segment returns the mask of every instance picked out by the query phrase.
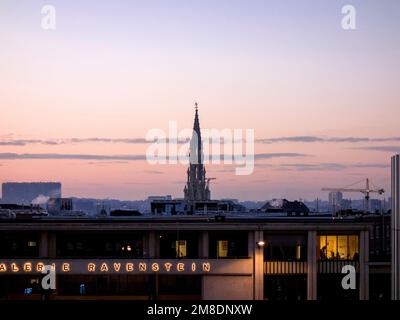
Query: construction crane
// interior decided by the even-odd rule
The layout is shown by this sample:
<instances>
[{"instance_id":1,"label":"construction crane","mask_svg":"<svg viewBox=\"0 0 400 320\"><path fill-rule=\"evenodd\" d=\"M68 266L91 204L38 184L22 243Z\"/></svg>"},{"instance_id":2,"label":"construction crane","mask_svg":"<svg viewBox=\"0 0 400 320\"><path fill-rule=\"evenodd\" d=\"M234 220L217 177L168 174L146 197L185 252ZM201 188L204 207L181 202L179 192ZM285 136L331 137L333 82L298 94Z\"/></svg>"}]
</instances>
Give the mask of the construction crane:
<instances>
[{"instance_id":1,"label":"construction crane","mask_svg":"<svg viewBox=\"0 0 400 320\"><path fill-rule=\"evenodd\" d=\"M364 189L360 188L361 189L355 188L322 188L322 191L339 192L360 192L365 195L364 196L365 198L365 202L366 212L370 212L370 193L377 193L381 195L385 192L385 191L386 190L377 188L373 189L370 188L370 181L367 177L366 182L366 186Z\"/></svg>"}]
</instances>

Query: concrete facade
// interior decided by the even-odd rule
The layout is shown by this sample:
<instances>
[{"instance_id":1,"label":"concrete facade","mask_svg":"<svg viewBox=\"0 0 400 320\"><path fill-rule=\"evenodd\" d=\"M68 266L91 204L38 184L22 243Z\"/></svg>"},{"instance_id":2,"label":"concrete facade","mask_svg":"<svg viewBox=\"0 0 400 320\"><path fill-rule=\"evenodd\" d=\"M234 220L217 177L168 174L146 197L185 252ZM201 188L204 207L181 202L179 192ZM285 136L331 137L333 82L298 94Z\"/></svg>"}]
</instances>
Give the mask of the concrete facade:
<instances>
[{"instance_id":1,"label":"concrete facade","mask_svg":"<svg viewBox=\"0 0 400 320\"><path fill-rule=\"evenodd\" d=\"M219 299L264 300L265 276L280 276L303 275L307 276L306 295L307 300L316 300L318 296L317 287L318 275L321 270L317 252L319 247L318 238L319 234L353 234L359 237L359 260L353 262L357 267L359 279L359 299L364 300L369 298L369 223L355 221L334 221L327 219L310 219L296 220L284 219L269 221L252 221L254 220L215 222L200 217L195 223L193 218L167 219L163 221L141 218L122 221L115 220L111 221L84 220L72 222L54 219L50 221L45 219L39 222L14 222L0 223L0 231L15 232L36 232L40 234L38 259L29 259L30 262L56 263L58 268L62 268L63 263L70 263L70 270L61 274L70 275L88 274L87 267L90 262L95 262L97 267L95 274L117 274L112 270L114 263L132 263L136 266L144 262L147 268L142 274L155 274L151 269L152 263L157 263L161 270L166 263L172 263L173 271L160 270L158 274L185 275L195 274L201 276L201 297L208 300ZM122 232L139 231L143 233L143 259L129 259L113 258L91 260L90 258L80 259L65 258L57 256L57 232L73 231L98 233L114 231ZM287 261L271 261L275 271L269 271L263 248L257 244L267 234L271 233L284 235L292 232L301 232L307 236L307 254L305 262ZM198 257L193 259L160 259L160 241L164 241L157 235L161 231L192 231L198 233ZM210 257L210 235L218 231L243 232L247 234L248 257L216 259ZM13 262L22 267L27 259L0 258L0 263L6 263L9 267ZM341 268L346 262L332 260L327 262L334 267L335 273L340 274ZM210 269L206 272L200 269L203 263L210 263ZM177 263L185 263L182 272L177 272ZM104 262L107 266L107 272L103 273L99 269ZM190 267L192 263L196 263L196 270L191 272ZM0 273L0 278L11 271ZM119 273L127 274L123 269Z\"/></svg>"}]
</instances>

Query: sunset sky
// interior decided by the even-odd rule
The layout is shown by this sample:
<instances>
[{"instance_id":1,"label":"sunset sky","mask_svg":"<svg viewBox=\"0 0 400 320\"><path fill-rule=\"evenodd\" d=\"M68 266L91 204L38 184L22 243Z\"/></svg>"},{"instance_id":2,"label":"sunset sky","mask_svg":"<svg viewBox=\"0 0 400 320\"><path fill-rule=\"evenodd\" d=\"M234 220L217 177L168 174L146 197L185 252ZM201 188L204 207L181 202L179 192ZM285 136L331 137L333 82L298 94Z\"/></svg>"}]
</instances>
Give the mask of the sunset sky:
<instances>
[{"instance_id":1,"label":"sunset sky","mask_svg":"<svg viewBox=\"0 0 400 320\"><path fill-rule=\"evenodd\" d=\"M236 176L233 165L210 165L206 167L208 176L218 178L211 182L212 197L257 200L285 197L289 199L328 197L321 187L346 186L369 177L375 185L390 191L390 156L400 152L400 0L325 1L319 0L284 0L142 1L55 0L39 1L1 0L0 5L0 183L11 181L60 181L63 185L63 196L129 199L143 199L151 195L171 195L182 198L187 166L181 164L151 165L143 159L148 145L143 140L150 129L168 130L168 121L176 121L179 130L193 127L194 101L199 103L200 124L202 128L254 129L256 162L254 173L247 176ZM42 5L51 4L56 8L56 30L45 30L41 28ZM356 9L356 30L343 30L341 7L351 3ZM348 194L354 199L362 195Z\"/></svg>"}]
</instances>

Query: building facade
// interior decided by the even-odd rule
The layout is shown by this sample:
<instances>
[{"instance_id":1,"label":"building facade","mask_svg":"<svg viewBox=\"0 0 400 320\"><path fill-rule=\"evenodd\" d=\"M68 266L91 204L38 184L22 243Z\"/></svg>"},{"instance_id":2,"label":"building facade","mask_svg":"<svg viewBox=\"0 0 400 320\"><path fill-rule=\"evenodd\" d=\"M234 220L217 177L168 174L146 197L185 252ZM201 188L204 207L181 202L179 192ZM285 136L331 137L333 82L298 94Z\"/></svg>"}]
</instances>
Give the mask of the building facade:
<instances>
[{"instance_id":1,"label":"building facade","mask_svg":"<svg viewBox=\"0 0 400 320\"><path fill-rule=\"evenodd\" d=\"M370 234L375 221L351 218L340 219L309 217L287 217L273 218L245 215L229 215L222 219L218 216L142 217L69 218L45 217L26 219L0 219L0 299L146 299L187 299L302 300L327 300L390 299L390 262L370 260ZM44 265L49 265L55 270L56 288L50 292L41 288L42 272ZM344 265L355 271L356 288L345 290L342 285Z\"/></svg>"}]
</instances>

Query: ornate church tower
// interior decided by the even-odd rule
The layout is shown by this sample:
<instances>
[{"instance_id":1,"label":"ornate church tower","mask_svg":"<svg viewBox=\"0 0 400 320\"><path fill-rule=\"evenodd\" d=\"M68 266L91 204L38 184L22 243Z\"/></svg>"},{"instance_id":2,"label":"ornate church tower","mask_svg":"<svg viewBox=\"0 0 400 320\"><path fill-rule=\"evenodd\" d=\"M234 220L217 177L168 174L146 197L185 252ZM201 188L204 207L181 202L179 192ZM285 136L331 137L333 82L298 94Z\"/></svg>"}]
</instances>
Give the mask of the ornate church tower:
<instances>
[{"instance_id":1,"label":"ornate church tower","mask_svg":"<svg viewBox=\"0 0 400 320\"><path fill-rule=\"evenodd\" d=\"M187 183L184 189L184 199L190 201L199 201L210 200L210 192L206 177L206 171L203 164L203 154L201 136L199 120L198 113L198 106L195 102L195 115L193 131L192 137L190 143L190 150L189 156L190 162L189 167L187 170Z\"/></svg>"}]
</instances>

